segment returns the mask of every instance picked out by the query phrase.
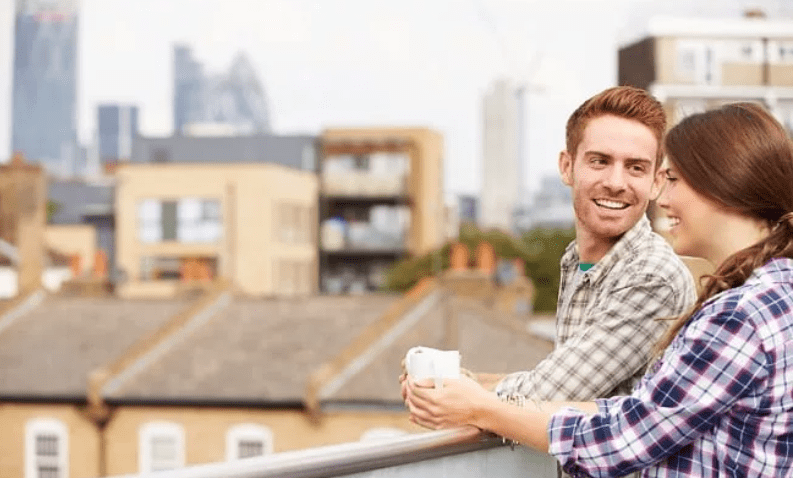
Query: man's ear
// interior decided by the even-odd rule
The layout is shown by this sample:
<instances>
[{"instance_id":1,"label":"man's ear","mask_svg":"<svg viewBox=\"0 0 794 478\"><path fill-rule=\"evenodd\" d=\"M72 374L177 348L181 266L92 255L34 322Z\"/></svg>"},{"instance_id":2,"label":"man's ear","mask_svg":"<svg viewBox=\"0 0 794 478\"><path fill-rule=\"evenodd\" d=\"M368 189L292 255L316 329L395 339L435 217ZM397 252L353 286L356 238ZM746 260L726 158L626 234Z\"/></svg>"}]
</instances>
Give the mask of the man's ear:
<instances>
[{"instance_id":1,"label":"man's ear","mask_svg":"<svg viewBox=\"0 0 794 478\"><path fill-rule=\"evenodd\" d=\"M558 163L560 175L563 183L569 186L573 186L573 176L572 172L573 166L573 159L567 150L560 151Z\"/></svg>"}]
</instances>

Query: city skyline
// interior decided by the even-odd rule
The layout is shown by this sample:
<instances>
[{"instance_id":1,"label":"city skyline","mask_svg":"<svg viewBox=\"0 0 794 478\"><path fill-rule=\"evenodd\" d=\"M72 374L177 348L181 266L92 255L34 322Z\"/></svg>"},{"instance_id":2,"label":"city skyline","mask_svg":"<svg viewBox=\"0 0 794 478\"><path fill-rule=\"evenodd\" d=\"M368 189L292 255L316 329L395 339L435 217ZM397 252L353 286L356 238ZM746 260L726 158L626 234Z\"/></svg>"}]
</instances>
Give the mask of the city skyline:
<instances>
[{"instance_id":1,"label":"city skyline","mask_svg":"<svg viewBox=\"0 0 794 478\"><path fill-rule=\"evenodd\" d=\"M102 103L134 104L140 108L140 128L143 135L166 136L173 131L171 50L177 42L192 45L197 58L211 70L225 70L238 52L247 52L267 94L275 134L319 134L324 127L359 125L419 125L438 129L445 137L445 190L457 193L478 193L481 185L481 98L490 82L501 76L543 86L545 91L529 93L527 100L529 165L525 176L531 190L545 174L554 173L565 119L572 109L591 93L616 84L616 48L639 37L651 16L674 13L681 16L737 17L749 3L673 0L660 5L644 0L611 0L607 2L569 0L549 5L533 0L491 0L462 5L455 2L366 2L344 0L329 4L305 0L258 2L239 0L231 6L217 1L190 2L186 0L128 2L85 0L79 2L78 89L78 133L82 143L90 142L95 130L96 107ZM9 99L0 114L0 156L10 156L10 83L14 1L1 1L0 28L6 35L0 42L0 92ZM791 17L791 3L773 0L752 3L764 9L770 17Z\"/></svg>"}]
</instances>

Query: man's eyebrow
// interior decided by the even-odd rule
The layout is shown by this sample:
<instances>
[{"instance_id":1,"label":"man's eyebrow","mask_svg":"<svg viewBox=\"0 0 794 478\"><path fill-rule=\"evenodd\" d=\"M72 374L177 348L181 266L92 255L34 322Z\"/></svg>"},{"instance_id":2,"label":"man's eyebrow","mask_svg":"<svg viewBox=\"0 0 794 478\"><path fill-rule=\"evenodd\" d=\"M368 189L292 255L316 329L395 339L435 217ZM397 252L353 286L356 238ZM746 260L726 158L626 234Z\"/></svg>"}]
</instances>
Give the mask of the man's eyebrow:
<instances>
[{"instance_id":1,"label":"man's eyebrow","mask_svg":"<svg viewBox=\"0 0 794 478\"><path fill-rule=\"evenodd\" d=\"M611 154L596 150L588 150L584 152L584 156L597 156L605 158L613 158L613 155ZM625 161L635 163L640 162L653 164L654 160L648 158L640 157L630 157Z\"/></svg>"},{"instance_id":2,"label":"man's eyebrow","mask_svg":"<svg viewBox=\"0 0 794 478\"><path fill-rule=\"evenodd\" d=\"M589 156L598 156L606 158L610 158L614 157L610 154L595 150L588 150L584 152L584 155Z\"/></svg>"}]
</instances>

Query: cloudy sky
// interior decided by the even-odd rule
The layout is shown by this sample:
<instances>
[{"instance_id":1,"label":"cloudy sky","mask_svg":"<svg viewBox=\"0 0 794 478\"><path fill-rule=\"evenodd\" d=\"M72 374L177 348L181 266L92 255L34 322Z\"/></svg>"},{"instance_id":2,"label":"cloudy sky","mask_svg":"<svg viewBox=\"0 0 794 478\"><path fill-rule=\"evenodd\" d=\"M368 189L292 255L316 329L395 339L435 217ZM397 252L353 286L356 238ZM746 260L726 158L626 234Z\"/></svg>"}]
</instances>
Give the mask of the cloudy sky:
<instances>
[{"instance_id":1,"label":"cloudy sky","mask_svg":"<svg viewBox=\"0 0 794 478\"><path fill-rule=\"evenodd\" d=\"M266 93L276 133L318 133L325 127L361 125L415 125L436 128L446 137L445 189L451 193L477 193L481 183L481 99L494 79L505 76L529 87L527 120L529 124L527 186L534 189L542 175L555 172L556 154L563 143L563 126L569 112L586 97L616 83L616 49L642 36L648 19L657 15L692 16L719 18L738 17L746 6L760 6L772 17L791 18L791 0L552 0L80 0L78 120L81 141L91 141L96 123L96 105L107 101L138 104L143 135L169 135L172 127L172 45L176 42L188 43L209 72L225 70L236 53L245 52L258 72ZM10 153L10 119L14 0L0 0L0 99L0 158Z\"/></svg>"}]
</instances>

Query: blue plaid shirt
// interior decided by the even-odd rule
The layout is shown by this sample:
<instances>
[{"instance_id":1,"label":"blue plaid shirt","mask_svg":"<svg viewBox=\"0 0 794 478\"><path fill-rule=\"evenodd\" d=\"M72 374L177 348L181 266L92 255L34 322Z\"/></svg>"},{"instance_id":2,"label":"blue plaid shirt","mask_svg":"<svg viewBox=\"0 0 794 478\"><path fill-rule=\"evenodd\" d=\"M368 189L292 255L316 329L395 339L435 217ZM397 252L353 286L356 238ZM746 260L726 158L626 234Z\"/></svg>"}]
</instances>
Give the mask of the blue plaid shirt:
<instances>
[{"instance_id":1,"label":"blue plaid shirt","mask_svg":"<svg viewBox=\"0 0 794 478\"><path fill-rule=\"evenodd\" d=\"M794 352L792 348L792 260L775 258L756 270L742 286L722 292L709 300L681 331L659 360L639 383L631 396L597 400L599 413L591 416L569 407L554 415L549 425L550 453L559 460L566 472L574 476L621 476L640 469L646 477L792 477L792 409Z\"/></svg>"}]
</instances>

